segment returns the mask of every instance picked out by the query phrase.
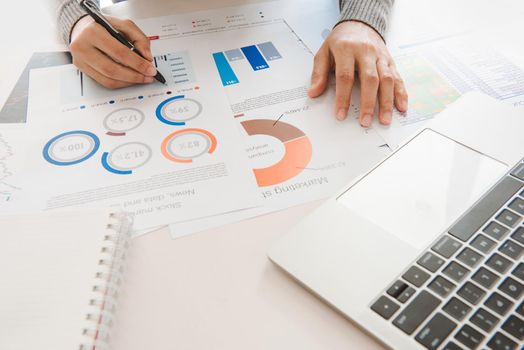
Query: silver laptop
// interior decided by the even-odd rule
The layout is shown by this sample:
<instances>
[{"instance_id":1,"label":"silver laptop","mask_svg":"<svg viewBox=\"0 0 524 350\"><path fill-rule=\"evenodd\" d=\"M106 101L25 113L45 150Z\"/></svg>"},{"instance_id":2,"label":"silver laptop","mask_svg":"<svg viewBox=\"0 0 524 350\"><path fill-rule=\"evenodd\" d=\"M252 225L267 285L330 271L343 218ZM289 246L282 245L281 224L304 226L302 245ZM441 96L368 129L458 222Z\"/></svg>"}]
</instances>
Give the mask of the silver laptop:
<instances>
[{"instance_id":1,"label":"silver laptop","mask_svg":"<svg viewBox=\"0 0 524 350\"><path fill-rule=\"evenodd\" d=\"M268 254L270 259L326 302L360 325L384 344L395 349L524 349L524 335L524 111L511 108L478 94L471 94L454 103L429 126L408 141L383 162L322 205L277 242Z\"/></svg>"}]
</instances>

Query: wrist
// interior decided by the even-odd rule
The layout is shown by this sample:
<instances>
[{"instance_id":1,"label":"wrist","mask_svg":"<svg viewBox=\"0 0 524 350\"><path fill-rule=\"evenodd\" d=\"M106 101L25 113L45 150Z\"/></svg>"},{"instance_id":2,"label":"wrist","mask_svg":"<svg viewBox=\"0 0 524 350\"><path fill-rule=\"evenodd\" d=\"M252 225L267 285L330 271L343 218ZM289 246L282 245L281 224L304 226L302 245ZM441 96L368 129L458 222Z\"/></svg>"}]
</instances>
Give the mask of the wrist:
<instances>
[{"instance_id":1,"label":"wrist","mask_svg":"<svg viewBox=\"0 0 524 350\"><path fill-rule=\"evenodd\" d=\"M89 15L85 14L77 19L74 23L71 29L69 37L69 43L71 43L75 37L94 21Z\"/></svg>"},{"instance_id":2,"label":"wrist","mask_svg":"<svg viewBox=\"0 0 524 350\"><path fill-rule=\"evenodd\" d=\"M355 25L360 26L368 30L370 29L377 34L384 43L386 43L385 39L379 31L371 25L370 24L360 20L352 19L348 19L346 20L342 20L337 23L333 28L334 29L340 26L347 26L351 25L351 26Z\"/></svg>"}]
</instances>

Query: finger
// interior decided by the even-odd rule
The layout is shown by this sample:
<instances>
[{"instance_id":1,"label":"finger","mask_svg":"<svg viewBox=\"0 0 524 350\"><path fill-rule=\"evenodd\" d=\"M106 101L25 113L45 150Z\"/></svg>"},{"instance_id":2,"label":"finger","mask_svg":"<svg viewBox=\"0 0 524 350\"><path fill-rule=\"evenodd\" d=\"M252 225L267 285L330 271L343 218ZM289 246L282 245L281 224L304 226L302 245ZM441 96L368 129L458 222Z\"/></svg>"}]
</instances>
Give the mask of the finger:
<instances>
[{"instance_id":1,"label":"finger","mask_svg":"<svg viewBox=\"0 0 524 350\"><path fill-rule=\"evenodd\" d=\"M350 101L353 87L355 74L355 63L353 57L345 57L341 54L335 56L335 65L336 87L335 108L337 120L344 120L347 116L350 104Z\"/></svg>"},{"instance_id":2,"label":"finger","mask_svg":"<svg viewBox=\"0 0 524 350\"><path fill-rule=\"evenodd\" d=\"M323 45L320 49L315 56L314 60L314 64L311 79L311 85L308 92L309 97L317 97L322 94L325 90L327 86L329 77L330 67L330 56L329 49Z\"/></svg>"},{"instance_id":3,"label":"finger","mask_svg":"<svg viewBox=\"0 0 524 350\"><path fill-rule=\"evenodd\" d=\"M92 48L88 62L90 66L103 75L109 78L120 81L136 84L153 83L154 77L146 76L116 62L95 48Z\"/></svg>"},{"instance_id":4,"label":"finger","mask_svg":"<svg viewBox=\"0 0 524 350\"><path fill-rule=\"evenodd\" d=\"M391 123L393 107L394 97L394 78L390 68L387 62L380 59L377 63L377 70L379 78L378 96L379 104L379 120L381 124L388 125Z\"/></svg>"},{"instance_id":5,"label":"finger","mask_svg":"<svg viewBox=\"0 0 524 350\"><path fill-rule=\"evenodd\" d=\"M408 108L408 94L404 82L395 68L393 68L394 84L394 93L395 105L397 109L401 112L406 112Z\"/></svg>"},{"instance_id":6,"label":"finger","mask_svg":"<svg viewBox=\"0 0 524 350\"><path fill-rule=\"evenodd\" d=\"M146 76L156 76L156 69L151 62L139 56L110 35L107 32L102 26L97 24L92 29L98 32L92 36L92 45L94 46L114 60Z\"/></svg>"},{"instance_id":7,"label":"finger","mask_svg":"<svg viewBox=\"0 0 524 350\"><path fill-rule=\"evenodd\" d=\"M364 59L359 62L359 76L361 83L361 105L359 119L361 126L370 128L373 118L379 83L376 60L372 59Z\"/></svg>"},{"instance_id":8,"label":"finger","mask_svg":"<svg viewBox=\"0 0 524 350\"><path fill-rule=\"evenodd\" d=\"M131 85L130 83L126 82L119 81L105 76L97 71L87 63L81 63L75 62L75 64L82 72L90 77L96 81L103 86L110 89L116 89L126 87Z\"/></svg>"},{"instance_id":9,"label":"finger","mask_svg":"<svg viewBox=\"0 0 524 350\"><path fill-rule=\"evenodd\" d=\"M145 34L133 21L129 20L124 20L112 18L112 24L114 20L115 28L122 32L135 46L140 53L148 60L153 62L153 57L151 53L150 44L150 40Z\"/></svg>"}]
</instances>

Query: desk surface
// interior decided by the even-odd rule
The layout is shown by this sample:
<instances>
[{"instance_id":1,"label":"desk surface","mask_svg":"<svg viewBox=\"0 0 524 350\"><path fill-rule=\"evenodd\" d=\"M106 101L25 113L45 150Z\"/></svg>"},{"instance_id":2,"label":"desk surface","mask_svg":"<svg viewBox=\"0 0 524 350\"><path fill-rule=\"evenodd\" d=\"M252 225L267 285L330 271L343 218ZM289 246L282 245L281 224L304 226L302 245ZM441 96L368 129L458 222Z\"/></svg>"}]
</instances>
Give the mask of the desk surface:
<instances>
[{"instance_id":1,"label":"desk surface","mask_svg":"<svg viewBox=\"0 0 524 350\"><path fill-rule=\"evenodd\" d=\"M321 302L270 263L266 257L266 252L272 243L290 227L320 203L316 202L296 207L280 212L225 226L178 240L171 240L166 228L136 239L131 254L131 264L127 291L122 299L124 303L114 340L117 349L313 349L382 349L381 345L335 311ZM34 1L11 1L10 10L0 13L0 29L4 33L0 47L2 54L0 70L0 105L4 102L33 51L49 51L63 49L50 18L44 15L46 2ZM396 36L409 35L409 27L403 19L416 18L418 22L436 26L434 9L439 8L446 11L453 5L454 15L440 18L456 25L470 14L469 10L474 6L478 14L484 11L494 17L493 11L498 12L502 20L508 12L524 13L518 0L501 1L499 7L493 10L491 1L468 0L460 2L460 8L452 1L422 1L412 2L397 0L392 29ZM197 2L193 0L157 0L153 6L153 1L131 1L113 6L110 10L112 14L137 18L205 8L210 6L229 5L254 1L226 0L219 2L208 0ZM28 12L28 2L33 3L34 8Z\"/></svg>"}]
</instances>

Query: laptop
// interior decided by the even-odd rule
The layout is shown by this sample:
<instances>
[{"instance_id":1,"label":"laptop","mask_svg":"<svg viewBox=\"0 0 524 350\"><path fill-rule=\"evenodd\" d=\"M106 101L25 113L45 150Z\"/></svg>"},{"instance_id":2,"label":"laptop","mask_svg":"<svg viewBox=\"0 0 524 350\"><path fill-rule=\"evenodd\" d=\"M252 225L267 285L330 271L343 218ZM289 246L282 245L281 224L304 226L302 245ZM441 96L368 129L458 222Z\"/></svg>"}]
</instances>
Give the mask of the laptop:
<instances>
[{"instance_id":1,"label":"laptop","mask_svg":"<svg viewBox=\"0 0 524 350\"><path fill-rule=\"evenodd\" d=\"M463 97L445 110L426 128L407 141L381 163L328 200L285 235L272 247L268 255L273 262L322 299L388 347L395 349L524 349L524 111L504 105L476 92Z\"/></svg>"}]
</instances>

